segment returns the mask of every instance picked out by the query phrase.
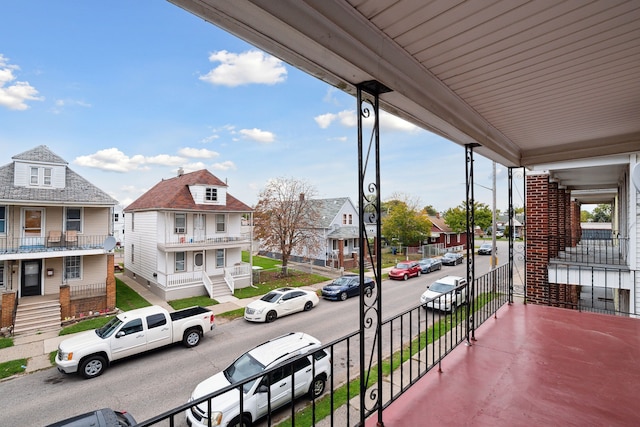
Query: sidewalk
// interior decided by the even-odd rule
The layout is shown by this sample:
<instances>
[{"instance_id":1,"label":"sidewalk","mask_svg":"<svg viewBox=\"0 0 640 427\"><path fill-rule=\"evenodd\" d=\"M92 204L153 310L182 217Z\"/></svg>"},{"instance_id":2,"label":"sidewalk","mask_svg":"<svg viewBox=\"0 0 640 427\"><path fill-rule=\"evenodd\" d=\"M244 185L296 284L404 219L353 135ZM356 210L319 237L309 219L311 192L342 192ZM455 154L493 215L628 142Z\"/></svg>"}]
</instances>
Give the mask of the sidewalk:
<instances>
[{"instance_id":1,"label":"sidewalk","mask_svg":"<svg viewBox=\"0 0 640 427\"><path fill-rule=\"evenodd\" d=\"M22 359L28 359L24 372L33 372L52 367L48 357L50 353L56 351L60 342L72 335L58 336L58 331L52 331L39 334L14 337L14 346L0 349L0 363ZM175 311L167 302L154 294L144 286L123 274L119 273L116 276L153 305L159 305L170 311ZM241 299L231 296L218 299L219 304L207 307L216 315L242 308L259 297ZM319 290L331 280L315 284L305 288ZM389 268L383 269L383 273L387 272ZM372 276L368 271L367 275Z\"/></svg>"}]
</instances>

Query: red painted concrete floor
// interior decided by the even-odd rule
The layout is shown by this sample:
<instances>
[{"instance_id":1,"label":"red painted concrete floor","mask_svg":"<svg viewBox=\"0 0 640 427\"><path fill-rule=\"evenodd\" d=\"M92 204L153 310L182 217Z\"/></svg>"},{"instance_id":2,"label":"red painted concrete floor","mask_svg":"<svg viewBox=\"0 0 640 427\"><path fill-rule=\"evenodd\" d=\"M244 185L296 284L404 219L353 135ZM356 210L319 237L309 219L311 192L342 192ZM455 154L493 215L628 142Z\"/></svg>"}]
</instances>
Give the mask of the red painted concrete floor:
<instances>
[{"instance_id":1,"label":"red painted concrete floor","mask_svg":"<svg viewBox=\"0 0 640 427\"><path fill-rule=\"evenodd\" d=\"M432 426L640 426L640 320L543 306L514 303L499 310L496 318L491 318L477 329L473 346L459 345L442 363L442 373L432 370L383 412L384 427ZM376 426L377 414L367 420L366 427Z\"/></svg>"}]
</instances>

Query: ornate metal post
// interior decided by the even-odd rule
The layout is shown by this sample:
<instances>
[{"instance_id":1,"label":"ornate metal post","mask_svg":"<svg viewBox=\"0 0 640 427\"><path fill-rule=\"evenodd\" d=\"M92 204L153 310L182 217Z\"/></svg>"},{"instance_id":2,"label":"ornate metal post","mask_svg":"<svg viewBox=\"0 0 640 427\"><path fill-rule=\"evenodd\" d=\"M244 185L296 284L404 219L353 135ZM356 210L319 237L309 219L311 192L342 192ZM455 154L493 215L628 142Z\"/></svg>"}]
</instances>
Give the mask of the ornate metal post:
<instances>
[{"instance_id":1,"label":"ornate metal post","mask_svg":"<svg viewBox=\"0 0 640 427\"><path fill-rule=\"evenodd\" d=\"M508 223L509 230L508 249L508 290L508 302L513 304L513 277L514 255L514 241L513 236L514 232L513 225L513 218L514 214L513 203L513 168L509 166L508 171L508 216L509 214Z\"/></svg>"},{"instance_id":2,"label":"ornate metal post","mask_svg":"<svg viewBox=\"0 0 640 427\"><path fill-rule=\"evenodd\" d=\"M358 184L359 237L360 241L359 252L359 273L360 283L364 283L365 263L365 256L368 256L373 269L375 284L375 288L360 292L360 320L359 333L360 355L360 425L364 425L366 416L377 410L377 425L383 427L382 375L381 364L382 360L381 333L382 316L381 279L382 270L381 239L380 160L379 116L379 95L391 91L377 81L368 81L357 85L358 123ZM373 109L373 125L368 143L365 144L363 136L363 120L372 114ZM376 384L368 392L367 385L372 374L377 376ZM375 226L375 234L371 237L366 228L367 223ZM368 341L373 343L370 349L365 348ZM365 100L363 93L368 95ZM377 370L372 372L373 367Z\"/></svg>"},{"instance_id":3,"label":"ornate metal post","mask_svg":"<svg viewBox=\"0 0 640 427\"><path fill-rule=\"evenodd\" d=\"M466 250L467 258L467 285L469 290L468 294L467 309L467 345L470 345L470 339L475 341L475 327L474 322L475 302L475 268L474 264L475 230L475 210L474 187L473 148L479 146L478 144L465 144L466 170L466 224L467 246Z\"/></svg>"}]
</instances>

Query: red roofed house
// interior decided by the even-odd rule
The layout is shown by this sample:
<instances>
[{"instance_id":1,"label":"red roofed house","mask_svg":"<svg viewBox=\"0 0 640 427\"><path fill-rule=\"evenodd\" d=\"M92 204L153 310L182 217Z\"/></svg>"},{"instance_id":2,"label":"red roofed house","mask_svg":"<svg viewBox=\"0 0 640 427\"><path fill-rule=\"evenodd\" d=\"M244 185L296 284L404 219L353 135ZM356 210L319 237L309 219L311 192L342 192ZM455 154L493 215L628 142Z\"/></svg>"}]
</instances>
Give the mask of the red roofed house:
<instances>
[{"instance_id":1,"label":"red roofed house","mask_svg":"<svg viewBox=\"0 0 640 427\"><path fill-rule=\"evenodd\" d=\"M434 216L429 216L429 218L432 223L432 227L431 234L429 238L429 244L439 244L443 245L445 252L462 250L466 248L467 238L466 233L456 233L446 224L444 219L438 213Z\"/></svg>"},{"instance_id":2,"label":"red roofed house","mask_svg":"<svg viewBox=\"0 0 640 427\"><path fill-rule=\"evenodd\" d=\"M226 184L205 169L185 174L180 169L177 177L163 180L125 208L125 273L139 282L149 287L151 291L167 300L207 294L215 299L233 293L234 289L251 286L251 265L242 261L242 249L250 246L251 238L250 233L242 233L241 226L243 217L252 212L251 208L228 193Z\"/></svg>"}]
</instances>

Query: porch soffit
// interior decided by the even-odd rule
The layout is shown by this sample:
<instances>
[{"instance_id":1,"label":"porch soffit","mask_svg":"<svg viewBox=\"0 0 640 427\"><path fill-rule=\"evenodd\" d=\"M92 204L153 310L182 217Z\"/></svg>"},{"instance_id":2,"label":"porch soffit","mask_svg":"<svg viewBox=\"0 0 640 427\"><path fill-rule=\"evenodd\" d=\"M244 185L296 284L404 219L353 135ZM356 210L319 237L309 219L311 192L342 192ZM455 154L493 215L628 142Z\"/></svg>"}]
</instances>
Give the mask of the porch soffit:
<instances>
[{"instance_id":1,"label":"porch soffit","mask_svg":"<svg viewBox=\"0 0 640 427\"><path fill-rule=\"evenodd\" d=\"M640 2L616 0L580 2L501 0L488 4L484 1L362 0L283 0L276 2L265 0L168 0L179 6L332 85L354 95L357 83L374 79L393 90L380 96L383 109L461 145L476 142L482 145L475 152L507 166L532 166L542 163L640 151L640 44Z\"/></svg>"}]
</instances>

